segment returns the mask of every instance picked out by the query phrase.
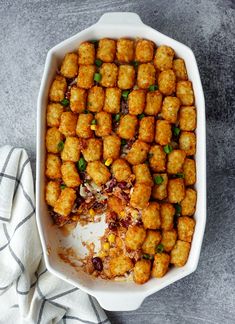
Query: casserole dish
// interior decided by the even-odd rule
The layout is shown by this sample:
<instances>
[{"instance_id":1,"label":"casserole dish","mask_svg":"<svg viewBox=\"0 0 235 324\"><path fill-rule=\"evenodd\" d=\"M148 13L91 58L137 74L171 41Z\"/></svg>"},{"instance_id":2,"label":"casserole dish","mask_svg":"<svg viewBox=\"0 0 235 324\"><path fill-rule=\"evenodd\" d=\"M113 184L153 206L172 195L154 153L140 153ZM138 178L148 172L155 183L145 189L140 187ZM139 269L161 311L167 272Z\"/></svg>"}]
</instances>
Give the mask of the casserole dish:
<instances>
[{"instance_id":1,"label":"casserole dish","mask_svg":"<svg viewBox=\"0 0 235 324\"><path fill-rule=\"evenodd\" d=\"M205 108L203 92L196 62L194 55L190 49L184 45L158 32L142 23L138 15L131 13L107 13L102 16L98 23L81 32L51 49L48 53L38 99L37 140L37 167L36 202L36 212L37 222L47 268L50 272L83 290L95 297L104 309L115 311L122 310L134 310L140 306L145 297L159 290L193 272L197 268L206 221L206 168L205 133ZM62 261L58 254L60 248L76 247L77 251L84 251L82 241L97 241L104 231L104 222L97 223L81 228L77 227L71 234L66 236L52 224L51 216L49 217L44 195L45 187L44 171L45 167L45 149L46 111L49 88L57 69L66 53L75 50L81 42L91 39L99 39L105 37L114 38L125 37L134 38L139 37L153 40L157 45L165 44L174 48L176 55L184 59L189 78L193 83L198 124L196 133L197 141L196 161L197 169L197 179L195 188L198 194L195 217L196 225L189 258L185 266L181 268L172 268L162 279L152 279L144 285L139 286L131 282L108 281L93 278L76 267Z\"/></svg>"}]
</instances>

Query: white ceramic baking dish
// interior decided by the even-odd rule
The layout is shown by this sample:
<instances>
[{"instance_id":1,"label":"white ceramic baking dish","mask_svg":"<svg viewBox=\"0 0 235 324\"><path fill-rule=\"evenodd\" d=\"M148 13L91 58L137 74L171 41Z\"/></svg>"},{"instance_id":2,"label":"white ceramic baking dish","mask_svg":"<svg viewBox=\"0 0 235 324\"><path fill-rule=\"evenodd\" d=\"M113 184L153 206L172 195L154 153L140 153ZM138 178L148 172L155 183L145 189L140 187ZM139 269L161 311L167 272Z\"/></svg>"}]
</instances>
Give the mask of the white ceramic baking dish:
<instances>
[{"instance_id":1,"label":"white ceramic baking dish","mask_svg":"<svg viewBox=\"0 0 235 324\"><path fill-rule=\"evenodd\" d=\"M206 220L206 155L205 132L205 107L203 91L196 61L193 53L190 48L144 24L137 14L128 12L105 13L97 23L52 48L48 53L38 98L37 133L37 167L36 190L36 212L37 222L47 268L53 274L96 297L102 307L107 310L118 311L124 311L137 309L146 297L195 271L197 267L203 238ZM86 40L99 39L106 37L114 38L125 37L133 38L137 37L150 39L158 45L165 44L171 46L175 51L177 55L185 60L189 78L193 83L195 98L195 104L197 108L197 150L196 154L197 174L197 181L196 188L198 195L196 213L195 212L196 226L189 258L186 265L181 268L172 268L162 279L152 279L143 285L137 285L132 282L125 282L105 281L101 279L94 279L82 272L77 271L68 264L62 262L58 255L58 247L63 246L72 246L79 251L81 247L81 236L85 239L92 239L102 234L103 224L96 224L93 228L94 235L90 233L90 228L76 229L73 234L65 237L53 226L51 218L48 213L44 197L45 178L44 174L45 156L45 146L44 142L46 126L46 110L49 87L61 62L64 55L68 52L76 50L79 44Z\"/></svg>"}]
</instances>

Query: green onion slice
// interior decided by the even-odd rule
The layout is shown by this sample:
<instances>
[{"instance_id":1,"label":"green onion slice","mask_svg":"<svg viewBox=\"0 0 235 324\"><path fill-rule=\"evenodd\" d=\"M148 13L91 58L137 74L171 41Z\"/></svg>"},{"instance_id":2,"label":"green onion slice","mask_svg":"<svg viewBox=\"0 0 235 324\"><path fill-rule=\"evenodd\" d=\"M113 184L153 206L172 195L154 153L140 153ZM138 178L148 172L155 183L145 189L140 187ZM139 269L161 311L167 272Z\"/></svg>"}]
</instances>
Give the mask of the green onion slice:
<instances>
[{"instance_id":1,"label":"green onion slice","mask_svg":"<svg viewBox=\"0 0 235 324\"><path fill-rule=\"evenodd\" d=\"M138 61L133 61L132 63L134 67L138 67L139 63Z\"/></svg>"},{"instance_id":2,"label":"green onion slice","mask_svg":"<svg viewBox=\"0 0 235 324\"><path fill-rule=\"evenodd\" d=\"M163 149L165 150L163 151L167 154L170 154L171 153L173 149L171 145L167 144L168 145L165 145Z\"/></svg>"},{"instance_id":3,"label":"green onion slice","mask_svg":"<svg viewBox=\"0 0 235 324\"><path fill-rule=\"evenodd\" d=\"M97 123L97 122L94 118L91 122L91 125L96 125Z\"/></svg>"},{"instance_id":4,"label":"green onion slice","mask_svg":"<svg viewBox=\"0 0 235 324\"><path fill-rule=\"evenodd\" d=\"M154 182L155 184L160 185L164 180L162 176L158 175L154 177Z\"/></svg>"},{"instance_id":5,"label":"green onion slice","mask_svg":"<svg viewBox=\"0 0 235 324\"><path fill-rule=\"evenodd\" d=\"M85 171L86 167L86 163L87 164L84 158L82 157L81 157L78 162L77 161L79 171Z\"/></svg>"},{"instance_id":6,"label":"green onion slice","mask_svg":"<svg viewBox=\"0 0 235 324\"><path fill-rule=\"evenodd\" d=\"M156 85L152 85L150 86L149 87L149 91L154 91L158 89L158 86Z\"/></svg>"},{"instance_id":7,"label":"green onion slice","mask_svg":"<svg viewBox=\"0 0 235 324\"><path fill-rule=\"evenodd\" d=\"M177 204L174 205L174 206L176 213L174 214L179 215L181 214L181 205Z\"/></svg>"},{"instance_id":8,"label":"green onion slice","mask_svg":"<svg viewBox=\"0 0 235 324\"><path fill-rule=\"evenodd\" d=\"M100 82L102 77L100 73L95 73L94 75L94 79L96 82Z\"/></svg>"},{"instance_id":9,"label":"green onion slice","mask_svg":"<svg viewBox=\"0 0 235 324\"><path fill-rule=\"evenodd\" d=\"M143 254L142 258L143 256L143 259L149 260L152 260L153 258L154 257L148 254Z\"/></svg>"},{"instance_id":10,"label":"green onion slice","mask_svg":"<svg viewBox=\"0 0 235 324\"><path fill-rule=\"evenodd\" d=\"M58 150L61 152L63 150L64 146L64 142L62 141L60 141L57 146Z\"/></svg>"},{"instance_id":11,"label":"green onion slice","mask_svg":"<svg viewBox=\"0 0 235 324\"><path fill-rule=\"evenodd\" d=\"M69 105L69 100L65 98L61 100L60 103L65 107Z\"/></svg>"},{"instance_id":12,"label":"green onion slice","mask_svg":"<svg viewBox=\"0 0 235 324\"><path fill-rule=\"evenodd\" d=\"M160 243L156 248L156 253L162 253L164 251L164 247L163 244Z\"/></svg>"},{"instance_id":13,"label":"green onion slice","mask_svg":"<svg viewBox=\"0 0 235 324\"><path fill-rule=\"evenodd\" d=\"M130 92L130 90L125 90L123 91L122 92L122 97L126 100L127 99Z\"/></svg>"},{"instance_id":14,"label":"green onion slice","mask_svg":"<svg viewBox=\"0 0 235 324\"><path fill-rule=\"evenodd\" d=\"M95 65L98 67L100 67L101 66L103 62L99 59L96 59L95 61Z\"/></svg>"},{"instance_id":15,"label":"green onion slice","mask_svg":"<svg viewBox=\"0 0 235 324\"><path fill-rule=\"evenodd\" d=\"M138 115L138 119L140 120L145 117L145 114L143 113Z\"/></svg>"},{"instance_id":16,"label":"green onion slice","mask_svg":"<svg viewBox=\"0 0 235 324\"><path fill-rule=\"evenodd\" d=\"M173 134L176 136L178 136L180 132L180 128L179 128L175 126L173 128Z\"/></svg>"},{"instance_id":17,"label":"green onion slice","mask_svg":"<svg viewBox=\"0 0 235 324\"><path fill-rule=\"evenodd\" d=\"M120 114L116 114L114 117L114 119L117 123L120 119Z\"/></svg>"},{"instance_id":18,"label":"green onion slice","mask_svg":"<svg viewBox=\"0 0 235 324\"><path fill-rule=\"evenodd\" d=\"M127 141L125 139L121 139L121 145L123 146L127 144Z\"/></svg>"},{"instance_id":19,"label":"green onion slice","mask_svg":"<svg viewBox=\"0 0 235 324\"><path fill-rule=\"evenodd\" d=\"M62 190L66 188L66 185L65 184L61 184L60 187Z\"/></svg>"},{"instance_id":20,"label":"green onion slice","mask_svg":"<svg viewBox=\"0 0 235 324\"><path fill-rule=\"evenodd\" d=\"M184 173L177 173L176 176L178 178L184 178Z\"/></svg>"}]
</instances>

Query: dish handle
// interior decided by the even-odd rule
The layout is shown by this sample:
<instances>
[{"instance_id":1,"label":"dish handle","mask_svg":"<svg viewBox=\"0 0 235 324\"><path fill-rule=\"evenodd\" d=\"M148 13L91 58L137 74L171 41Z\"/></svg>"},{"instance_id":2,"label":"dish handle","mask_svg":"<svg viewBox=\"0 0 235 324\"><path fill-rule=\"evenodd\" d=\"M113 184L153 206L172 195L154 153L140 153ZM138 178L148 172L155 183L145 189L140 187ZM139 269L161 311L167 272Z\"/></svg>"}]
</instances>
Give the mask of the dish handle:
<instances>
[{"instance_id":1,"label":"dish handle","mask_svg":"<svg viewBox=\"0 0 235 324\"><path fill-rule=\"evenodd\" d=\"M97 23L98 24L106 25L110 24L123 25L121 24L128 25L142 25L143 23L139 15L133 12L111 12L103 14Z\"/></svg>"},{"instance_id":2,"label":"dish handle","mask_svg":"<svg viewBox=\"0 0 235 324\"><path fill-rule=\"evenodd\" d=\"M136 296L131 295L126 292L125 294L125 298L123 298L123 295L119 295L118 293L114 293L104 294L106 293L99 294L95 293L94 296L97 300L102 308L108 311L131 311L135 310L139 308L143 302L145 298L145 296L141 295L134 295Z\"/></svg>"}]
</instances>

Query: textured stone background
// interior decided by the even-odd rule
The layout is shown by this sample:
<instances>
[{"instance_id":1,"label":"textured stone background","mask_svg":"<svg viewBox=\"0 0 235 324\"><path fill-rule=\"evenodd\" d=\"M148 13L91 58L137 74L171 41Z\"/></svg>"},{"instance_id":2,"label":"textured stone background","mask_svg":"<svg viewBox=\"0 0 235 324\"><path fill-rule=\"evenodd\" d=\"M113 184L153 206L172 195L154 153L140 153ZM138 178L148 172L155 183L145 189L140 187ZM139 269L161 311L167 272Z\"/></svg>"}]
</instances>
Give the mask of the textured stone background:
<instances>
[{"instance_id":1,"label":"textured stone background","mask_svg":"<svg viewBox=\"0 0 235 324\"><path fill-rule=\"evenodd\" d=\"M1 0L0 7L0 96L1 100L0 121L0 145L8 143L13 145L26 147L35 167L36 121L36 102L47 51L56 44L96 22L102 13L112 11L132 11L138 13L145 23L191 47L195 54L198 63L205 94L207 122L207 140L208 220L199 265L196 272L146 299L141 308L134 312L109 313L110 318L114 324L135 323L183 324L194 323L235 323L235 171L235 133L234 66L235 40L234 29L235 5L233 0L182 0L172 1L160 0L120 1L104 0L77 1L41 0L21 1Z\"/></svg>"}]
</instances>

